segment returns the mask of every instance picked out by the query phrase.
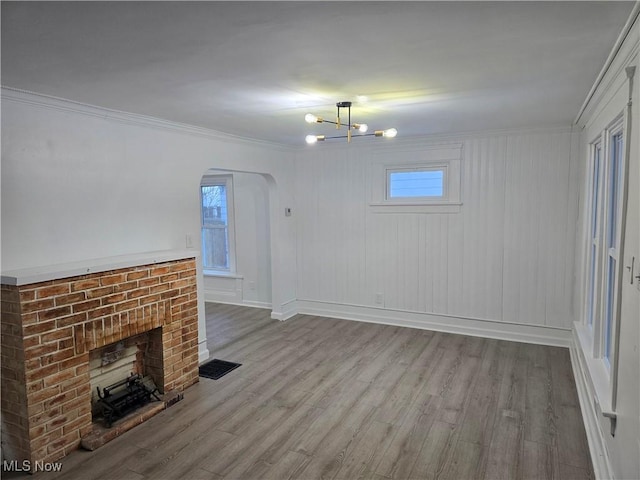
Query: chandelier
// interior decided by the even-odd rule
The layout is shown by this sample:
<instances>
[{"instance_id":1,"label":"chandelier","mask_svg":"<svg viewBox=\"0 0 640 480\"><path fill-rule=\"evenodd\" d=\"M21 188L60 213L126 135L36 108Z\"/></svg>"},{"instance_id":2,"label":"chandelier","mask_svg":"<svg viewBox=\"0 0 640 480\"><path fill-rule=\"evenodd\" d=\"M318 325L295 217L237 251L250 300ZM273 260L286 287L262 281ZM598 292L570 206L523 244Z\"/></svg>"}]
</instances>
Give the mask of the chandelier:
<instances>
[{"instance_id":1,"label":"chandelier","mask_svg":"<svg viewBox=\"0 0 640 480\"><path fill-rule=\"evenodd\" d=\"M337 111L336 122L321 118L310 113L305 116L306 123L328 123L336 125L336 129L340 129L344 126L347 130L346 135L331 136L319 135L307 135L305 139L307 144L312 144L329 139L346 138L347 142L351 142L352 137L359 137L368 136L392 138L397 135L397 131L394 127L386 130L377 130L373 133L365 133L369 130L367 124L351 123L351 108L352 102L348 101L344 101L336 103ZM347 109L347 123L342 123L340 112L341 109ZM360 132L353 135L352 131Z\"/></svg>"}]
</instances>

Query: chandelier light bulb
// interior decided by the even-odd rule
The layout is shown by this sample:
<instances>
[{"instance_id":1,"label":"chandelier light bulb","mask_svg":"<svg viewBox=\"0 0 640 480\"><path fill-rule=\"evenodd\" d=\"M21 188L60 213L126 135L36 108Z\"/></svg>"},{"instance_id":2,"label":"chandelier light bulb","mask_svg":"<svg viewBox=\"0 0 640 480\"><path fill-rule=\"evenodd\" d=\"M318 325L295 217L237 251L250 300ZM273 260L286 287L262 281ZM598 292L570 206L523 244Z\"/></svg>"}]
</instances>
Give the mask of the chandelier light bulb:
<instances>
[{"instance_id":1,"label":"chandelier light bulb","mask_svg":"<svg viewBox=\"0 0 640 480\"><path fill-rule=\"evenodd\" d=\"M319 117L310 113L309 113L305 115L305 121L308 123L322 123L323 121L322 117Z\"/></svg>"},{"instance_id":2,"label":"chandelier light bulb","mask_svg":"<svg viewBox=\"0 0 640 480\"><path fill-rule=\"evenodd\" d=\"M396 129L395 128L391 128L389 129L388 129L383 132L383 136L387 138L392 138L396 137L397 133L398 133Z\"/></svg>"},{"instance_id":3,"label":"chandelier light bulb","mask_svg":"<svg viewBox=\"0 0 640 480\"><path fill-rule=\"evenodd\" d=\"M314 144L318 142L319 141L324 141L326 137L324 136L326 135L307 135L305 138L306 143L309 144Z\"/></svg>"},{"instance_id":4,"label":"chandelier light bulb","mask_svg":"<svg viewBox=\"0 0 640 480\"><path fill-rule=\"evenodd\" d=\"M366 133L368 129L368 125L366 124L360 124L358 127L359 132L364 133Z\"/></svg>"}]
</instances>

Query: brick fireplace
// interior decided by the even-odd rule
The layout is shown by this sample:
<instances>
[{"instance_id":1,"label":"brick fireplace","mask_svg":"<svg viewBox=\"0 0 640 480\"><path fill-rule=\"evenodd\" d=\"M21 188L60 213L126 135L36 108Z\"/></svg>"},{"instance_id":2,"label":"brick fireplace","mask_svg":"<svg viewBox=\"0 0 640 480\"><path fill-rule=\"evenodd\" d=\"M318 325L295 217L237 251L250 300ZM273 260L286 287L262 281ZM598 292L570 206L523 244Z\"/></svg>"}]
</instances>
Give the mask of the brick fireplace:
<instances>
[{"instance_id":1,"label":"brick fireplace","mask_svg":"<svg viewBox=\"0 0 640 480\"><path fill-rule=\"evenodd\" d=\"M4 459L35 462L58 460L79 447L81 439L92 430L91 399L92 395L89 374L89 351L147 332L148 346L145 360L161 392L181 391L198 381L198 314L195 258L180 258L110 269L106 267L78 267L64 271L11 276L3 274L1 290L1 385L2 445Z\"/></svg>"}]
</instances>

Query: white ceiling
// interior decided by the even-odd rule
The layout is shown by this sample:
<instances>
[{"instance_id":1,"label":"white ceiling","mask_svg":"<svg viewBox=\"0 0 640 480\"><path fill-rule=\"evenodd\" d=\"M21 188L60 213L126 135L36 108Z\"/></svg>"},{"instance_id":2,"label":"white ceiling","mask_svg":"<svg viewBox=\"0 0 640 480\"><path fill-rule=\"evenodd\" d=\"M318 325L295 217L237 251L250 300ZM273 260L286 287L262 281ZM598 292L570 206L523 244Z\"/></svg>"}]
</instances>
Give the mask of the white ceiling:
<instances>
[{"instance_id":1,"label":"white ceiling","mask_svg":"<svg viewBox=\"0 0 640 480\"><path fill-rule=\"evenodd\" d=\"M183 2L2 2L2 85L60 97L99 106L161 118L270 142L301 145L307 133L332 133L329 125L307 125L302 118L309 111L327 118L334 117L336 101L353 100L352 121L368 123L371 128L395 127L406 136L571 123L600 71L633 6L633 2Z\"/></svg>"}]
</instances>

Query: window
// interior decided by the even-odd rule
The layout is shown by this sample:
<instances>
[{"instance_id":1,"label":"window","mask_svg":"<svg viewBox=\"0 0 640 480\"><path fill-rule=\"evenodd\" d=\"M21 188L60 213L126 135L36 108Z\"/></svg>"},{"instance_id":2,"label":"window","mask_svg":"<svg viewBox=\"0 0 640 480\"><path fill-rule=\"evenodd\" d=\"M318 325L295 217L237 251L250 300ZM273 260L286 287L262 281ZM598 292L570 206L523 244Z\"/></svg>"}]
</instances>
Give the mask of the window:
<instances>
[{"instance_id":1,"label":"window","mask_svg":"<svg viewBox=\"0 0 640 480\"><path fill-rule=\"evenodd\" d=\"M369 180L368 184L369 206L373 213L393 214L398 213L457 213L461 211L462 143L446 143L420 147L395 148L391 150L384 149L376 150L369 168Z\"/></svg>"},{"instance_id":2,"label":"window","mask_svg":"<svg viewBox=\"0 0 640 480\"><path fill-rule=\"evenodd\" d=\"M597 213L599 208L601 154L602 148L600 142L592 147L591 197L591 214L589 220L589 236L590 240L588 265L587 318L587 324L590 329L593 329L594 317L597 307L597 295L596 291L597 283L597 271L599 243L598 217Z\"/></svg>"},{"instance_id":3,"label":"window","mask_svg":"<svg viewBox=\"0 0 640 480\"><path fill-rule=\"evenodd\" d=\"M235 268L233 214L232 176L205 176L201 183L201 212L202 234L202 247L203 269L226 272L233 272Z\"/></svg>"},{"instance_id":4,"label":"window","mask_svg":"<svg viewBox=\"0 0 640 480\"><path fill-rule=\"evenodd\" d=\"M446 197L445 192L445 187L446 167L433 167L429 168L397 169L391 169L387 170L387 199L442 199Z\"/></svg>"},{"instance_id":5,"label":"window","mask_svg":"<svg viewBox=\"0 0 640 480\"><path fill-rule=\"evenodd\" d=\"M618 208L620 201L620 175L623 157L623 149L622 132L617 132L611 136L610 155L608 169L607 194L607 205L605 222L606 232L606 267L605 290L604 337L604 358L609 364L611 352L612 335L615 311L618 263L618 246L619 242L618 233L619 229Z\"/></svg>"},{"instance_id":6,"label":"window","mask_svg":"<svg viewBox=\"0 0 640 480\"><path fill-rule=\"evenodd\" d=\"M591 146L587 234L585 317L584 323L589 328L594 358L602 360L604 366L608 372L612 364L617 311L617 298L619 267L619 249L621 225L620 210L621 204L624 146L622 122L618 121L611 127L603 132L600 139Z\"/></svg>"}]
</instances>

